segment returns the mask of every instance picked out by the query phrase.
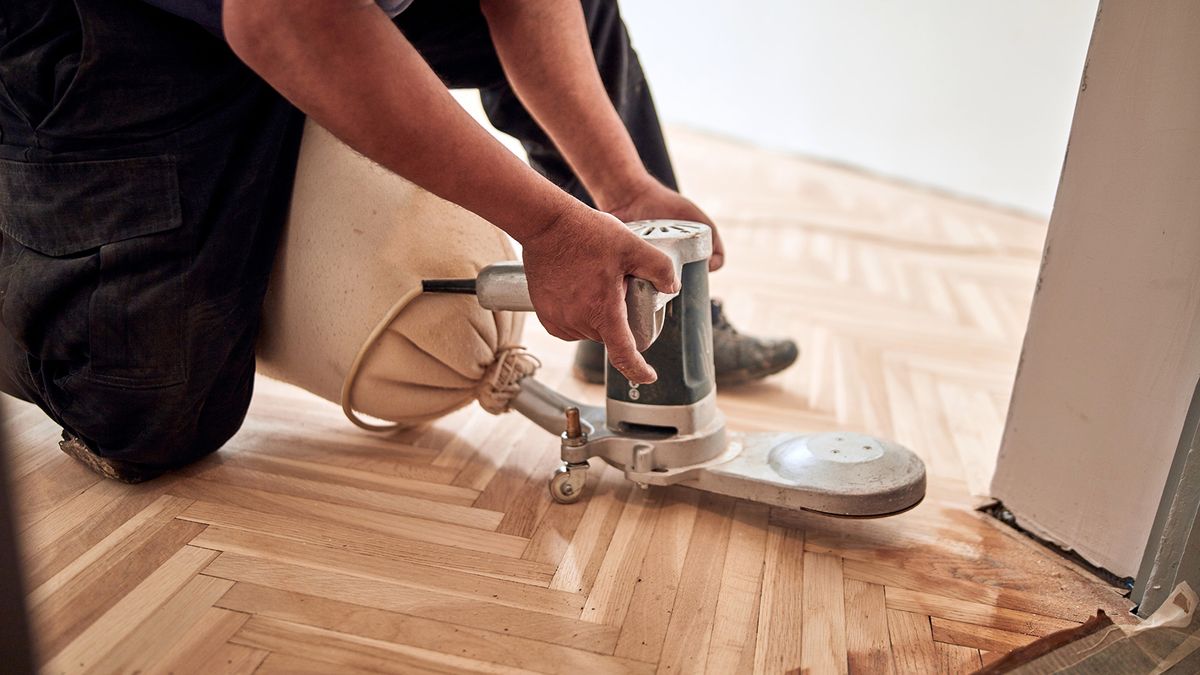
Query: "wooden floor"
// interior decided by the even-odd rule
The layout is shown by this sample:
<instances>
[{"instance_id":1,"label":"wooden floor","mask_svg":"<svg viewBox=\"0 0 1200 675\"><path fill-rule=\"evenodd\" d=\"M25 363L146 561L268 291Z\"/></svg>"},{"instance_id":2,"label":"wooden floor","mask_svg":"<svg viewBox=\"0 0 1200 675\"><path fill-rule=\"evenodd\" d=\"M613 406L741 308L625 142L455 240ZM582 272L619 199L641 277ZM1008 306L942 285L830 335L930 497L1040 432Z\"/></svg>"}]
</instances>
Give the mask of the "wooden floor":
<instances>
[{"instance_id":1,"label":"wooden floor","mask_svg":"<svg viewBox=\"0 0 1200 675\"><path fill-rule=\"evenodd\" d=\"M46 672L323 673L461 671L899 673L969 672L1005 650L1086 619L1098 606L1119 614L1128 606L1115 592L974 510L987 492L1045 231L1042 221L971 205L861 175L679 131L672 136L685 187L722 223L730 264L712 280L735 322L750 332L793 335L805 350L800 365L759 385L720 394L720 403L736 430L853 428L896 438L924 456L931 478L929 496L917 510L887 520L849 521L775 510L683 489L632 489L612 470L595 471L586 500L570 506L551 503L544 483L556 464L557 441L516 415L493 418L475 407L394 439L371 436L349 425L337 407L263 380L243 430L221 453L184 473L134 488L98 480L55 448L56 429L28 405L6 404L32 616ZM526 341L546 364L541 377L574 395L600 400L601 389L577 384L568 376L570 349L531 324Z\"/></svg>"}]
</instances>

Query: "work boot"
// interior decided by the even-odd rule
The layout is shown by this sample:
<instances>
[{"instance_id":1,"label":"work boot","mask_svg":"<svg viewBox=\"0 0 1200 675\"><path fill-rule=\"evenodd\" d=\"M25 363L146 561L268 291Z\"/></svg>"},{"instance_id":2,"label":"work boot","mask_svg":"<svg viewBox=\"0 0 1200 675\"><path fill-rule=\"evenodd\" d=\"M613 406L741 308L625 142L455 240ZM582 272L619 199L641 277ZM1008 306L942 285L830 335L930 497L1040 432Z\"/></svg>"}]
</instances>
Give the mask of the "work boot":
<instances>
[{"instance_id":1,"label":"work boot","mask_svg":"<svg viewBox=\"0 0 1200 675\"><path fill-rule=\"evenodd\" d=\"M137 484L153 478L158 474L147 473L124 462L101 457L93 452L81 439L64 429L59 446L64 453L83 464L92 471L106 478L129 484Z\"/></svg>"},{"instance_id":2,"label":"work boot","mask_svg":"<svg viewBox=\"0 0 1200 675\"><path fill-rule=\"evenodd\" d=\"M762 339L740 334L725 317L721 301L713 299L712 306L713 345L717 385L721 387L735 386L764 378L787 368L796 361L799 351L795 342L789 339ZM606 370L606 360L603 344L583 340L577 350L573 372L577 378L593 384L603 384Z\"/></svg>"}]
</instances>

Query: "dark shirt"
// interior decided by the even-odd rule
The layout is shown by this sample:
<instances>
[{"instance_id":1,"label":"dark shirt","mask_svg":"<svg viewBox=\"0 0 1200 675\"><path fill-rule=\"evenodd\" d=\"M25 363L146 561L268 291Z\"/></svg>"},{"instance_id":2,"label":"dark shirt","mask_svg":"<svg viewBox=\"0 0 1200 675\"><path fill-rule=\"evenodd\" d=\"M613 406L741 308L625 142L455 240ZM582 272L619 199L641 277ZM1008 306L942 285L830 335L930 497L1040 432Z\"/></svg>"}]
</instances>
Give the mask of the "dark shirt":
<instances>
[{"instance_id":1,"label":"dark shirt","mask_svg":"<svg viewBox=\"0 0 1200 675\"><path fill-rule=\"evenodd\" d=\"M193 21L218 36L224 38L222 26L222 10L223 0L143 0L148 4L159 8L177 16ZM413 0L376 0L376 4L392 18L406 9Z\"/></svg>"}]
</instances>

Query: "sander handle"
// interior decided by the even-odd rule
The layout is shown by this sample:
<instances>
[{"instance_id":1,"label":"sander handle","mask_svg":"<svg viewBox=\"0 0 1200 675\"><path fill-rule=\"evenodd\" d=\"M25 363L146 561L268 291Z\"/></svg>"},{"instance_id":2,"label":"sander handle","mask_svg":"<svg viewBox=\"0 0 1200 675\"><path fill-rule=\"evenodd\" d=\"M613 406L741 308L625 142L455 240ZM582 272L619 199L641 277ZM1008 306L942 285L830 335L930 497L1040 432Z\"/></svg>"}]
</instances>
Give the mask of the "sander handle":
<instances>
[{"instance_id":1,"label":"sander handle","mask_svg":"<svg viewBox=\"0 0 1200 675\"><path fill-rule=\"evenodd\" d=\"M506 261L489 265L480 271L475 283L475 292L481 307L496 311L534 311L523 264L515 261ZM678 293L661 293L647 280L629 276L625 300L628 322L638 351L644 351L651 346L658 337L664 324L667 303ZM682 262L674 257L677 278L681 275Z\"/></svg>"},{"instance_id":2,"label":"sander handle","mask_svg":"<svg viewBox=\"0 0 1200 675\"><path fill-rule=\"evenodd\" d=\"M534 311L523 264L514 260L490 264L481 270L476 279L440 280L427 280L422 283L424 292L455 293L475 293L482 308L497 311ZM707 259L712 254L712 235L708 225L688 221L670 220L645 220L626 223L626 227L670 258L677 278L682 278L683 265ZM658 339L664 325L668 304L679 293L660 293L650 281L628 276L625 301L628 322L638 351L645 351Z\"/></svg>"}]
</instances>

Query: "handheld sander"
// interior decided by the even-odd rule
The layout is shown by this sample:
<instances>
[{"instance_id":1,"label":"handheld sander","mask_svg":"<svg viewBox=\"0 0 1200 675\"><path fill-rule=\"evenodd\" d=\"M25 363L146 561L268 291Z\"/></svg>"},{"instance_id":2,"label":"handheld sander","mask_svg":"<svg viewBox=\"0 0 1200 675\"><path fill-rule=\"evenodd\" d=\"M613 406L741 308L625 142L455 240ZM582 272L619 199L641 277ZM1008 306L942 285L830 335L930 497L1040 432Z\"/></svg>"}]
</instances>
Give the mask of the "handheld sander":
<instances>
[{"instance_id":1,"label":"handheld sander","mask_svg":"<svg viewBox=\"0 0 1200 675\"><path fill-rule=\"evenodd\" d=\"M626 478L642 486L677 484L772 505L845 517L881 517L908 510L923 500L926 484L924 463L912 451L891 441L859 433L745 433L728 431L716 399L707 261L713 249L710 227L687 221L649 220L629 223L628 228L672 259L682 287L677 294L660 294L648 280L630 278L626 296L627 314L637 347L659 375L656 383L639 385L629 382L611 364L607 365L605 406L586 405L559 394L531 376L523 379L511 407L560 438L563 464L548 482L551 495L558 503L576 503L584 493L590 459L599 458L625 473ZM505 261L485 267L475 280L426 281L426 292L474 292L483 308L508 311L533 311L523 265Z\"/></svg>"}]
</instances>

